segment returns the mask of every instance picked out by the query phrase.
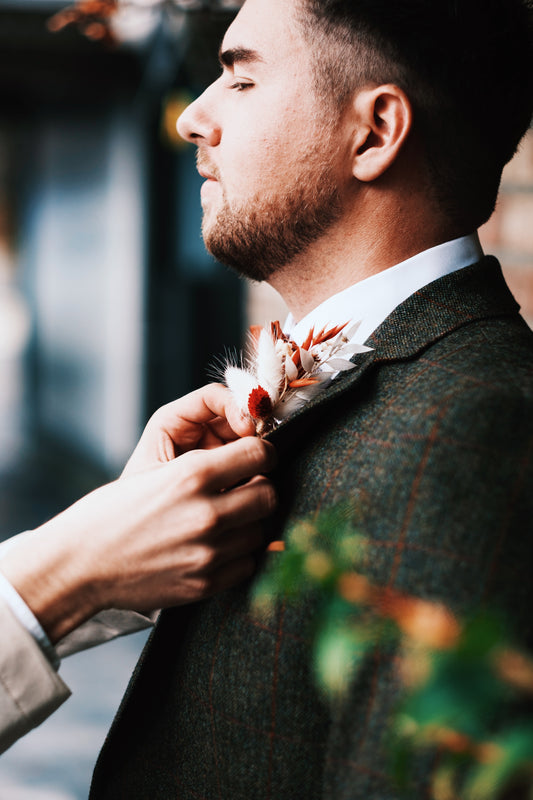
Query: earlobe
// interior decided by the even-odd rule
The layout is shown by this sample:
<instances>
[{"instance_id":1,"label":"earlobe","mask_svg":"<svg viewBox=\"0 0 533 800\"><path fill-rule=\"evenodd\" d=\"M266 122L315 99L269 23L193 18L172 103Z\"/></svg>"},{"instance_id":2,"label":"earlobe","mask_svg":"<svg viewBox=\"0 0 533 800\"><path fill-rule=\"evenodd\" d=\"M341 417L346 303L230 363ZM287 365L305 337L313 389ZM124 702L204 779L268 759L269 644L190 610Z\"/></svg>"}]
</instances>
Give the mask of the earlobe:
<instances>
[{"instance_id":1,"label":"earlobe","mask_svg":"<svg viewBox=\"0 0 533 800\"><path fill-rule=\"evenodd\" d=\"M397 159L412 128L412 106L405 92L392 83L375 87L362 89L355 95L352 110L354 116L352 170L354 177L363 182L371 182L382 176Z\"/></svg>"}]
</instances>

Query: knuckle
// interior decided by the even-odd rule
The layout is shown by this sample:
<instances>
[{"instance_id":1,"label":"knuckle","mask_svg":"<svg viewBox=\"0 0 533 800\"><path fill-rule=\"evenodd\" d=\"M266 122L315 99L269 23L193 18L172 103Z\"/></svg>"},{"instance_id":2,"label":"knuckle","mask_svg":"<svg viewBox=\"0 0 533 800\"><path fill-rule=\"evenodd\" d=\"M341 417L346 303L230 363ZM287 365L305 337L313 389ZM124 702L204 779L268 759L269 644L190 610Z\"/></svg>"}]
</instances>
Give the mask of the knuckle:
<instances>
[{"instance_id":1,"label":"knuckle","mask_svg":"<svg viewBox=\"0 0 533 800\"><path fill-rule=\"evenodd\" d=\"M275 510L278 500L276 491L272 483L266 477L260 476L250 483L253 488L253 495L250 496L250 501L261 515L266 515Z\"/></svg>"},{"instance_id":2,"label":"knuckle","mask_svg":"<svg viewBox=\"0 0 533 800\"><path fill-rule=\"evenodd\" d=\"M205 488L210 478L210 470L201 451L189 451L180 457L181 462L180 467L184 472L182 485L186 486L187 490L193 494L201 493Z\"/></svg>"},{"instance_id":3,"label":"knuckle","mask_svg":"<svg viewBox=\"0 0 533 800\"><path fill-rule=\"evenodd\" d=\"M206 470L202 467L192 471L188 478L188 485L191 492L195 495L201 495L205 490L207 479Z\"/></svg>"},{"instance_id":4,"label":"knuckle","mask_svg":"<svg viewBox=\"0 0 533 800\"><path fill-rule=\"evenodd\" d=\"M197 519L198 528L201 533L206 534L218 530L221 524L221 516L218 510L212 502L205 502L199 510Z\"/></svg>"},{"instance_id":5,"label":"knuckle","mask_svg":"<svg viewBox=\"0 0 533 800\"><path fill-rule=\"evenodd\" d=\"M206 576L207 577L197 578L194 582L194 592L197 597L200 598L206 597L214 593L215 589L214 581L212 577Z\"/></svg>"},{"instance_id":6,"label":"knuckle","mask_svg":"<svg viewBox=\"0 0 533 800\"><path fill-rule=\"evenodd\" d=\"M278 504L278 500L277 493L272 483L268 481L265 481L262 487L262 497L263 505L267 513L268 514L274 511Z\"/></svg>"},{"instance_id":7,"label":"knuckle","mask_svg":"<svg viewBox=\"0 0 533 800\"><path fill-rule=\"evenodd\" d=\"M249 461L259 469L264 468L267 464L269 451L266 443L262 440L256 437L247 437L242 440L248 462Z\"/></svg>"},{"instance_id":8,"label":"knuckle","mask_svg":"<svg viewBox=\"0 0 533 800\"><path fill-rule=\"evenodd\" d=\"M203 573L211 567L215 559L215 553L214 549L206 545L198 548L196 558L196 566L198 571L203 574L202 580L208 580L208 575L204 576Z\"/></svg>"}]
</instances>

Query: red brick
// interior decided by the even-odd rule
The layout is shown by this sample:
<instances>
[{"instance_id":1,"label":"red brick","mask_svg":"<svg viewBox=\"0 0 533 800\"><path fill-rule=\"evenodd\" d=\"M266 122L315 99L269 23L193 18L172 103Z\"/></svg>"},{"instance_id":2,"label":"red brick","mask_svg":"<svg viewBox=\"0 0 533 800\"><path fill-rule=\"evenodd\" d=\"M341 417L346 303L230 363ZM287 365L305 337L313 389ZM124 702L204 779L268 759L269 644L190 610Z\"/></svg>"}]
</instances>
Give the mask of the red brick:
<instances>
[{"instance_id":1,"label":"red brick","mask_svg":"<svg viewBox=\"0 0 533 800\"><path fill-rule=\"evenodd\" d=\"M501 226L501 215L497 209L486 224L482 226L479 230L480 239L483 247L487 254L500 247L501 238L501 234L500 230Z\"/></svg>"},{"instance_id":2,"label":"red brick","mask_svg":"<svg viewBox=\"0 0 533 800\"><path fill-rule=\"evenodd\" d=\"M527 254L533 254L533 194L516 193L510 194L503 193L500 197L496 213L498 218L491 222L487 232L494 237L497 230L497 238L493 241L493 245L514 253Z\"/></svg>"},{"instance_id":3,"label":"red brick","mask_svg":"<svg viewBox=\"0 0 533 800\"><path fill-rule=\"evenodd\" d=\"M503 174L502 181L503 186L508 185L533 186L533 130L530 130L522 142L518 152L512 160L506 167Z\"/></svg>"},{"instance_id":4,"label":"red brick","mask_svg":"<svg viewBox=\"0 0 533 800\"><path fill-rule=\"evenodd\" d=\"M503 271L508 285L515 298L521 307L521 313L531 326L533 322L533 257L530 265L502 264Z\"/></svg>"}]
</instances>

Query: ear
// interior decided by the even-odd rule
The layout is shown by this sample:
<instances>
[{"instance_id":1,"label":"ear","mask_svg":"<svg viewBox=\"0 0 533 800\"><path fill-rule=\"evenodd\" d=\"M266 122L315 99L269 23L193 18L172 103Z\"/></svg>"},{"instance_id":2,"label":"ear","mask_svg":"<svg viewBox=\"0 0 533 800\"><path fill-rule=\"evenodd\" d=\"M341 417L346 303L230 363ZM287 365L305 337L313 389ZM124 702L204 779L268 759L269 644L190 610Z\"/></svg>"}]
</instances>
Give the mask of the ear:
<instances>
[{"instance_id":1,"label":"ear","mask_svg":"<svg viewBox=\"0 0 533 800\"><path fill-rule=\"evenodd\" d=\"M355 96L351 107L353 127L352 173L359 181L366 182L374 181L386 172L396 159L412 128L413 113L411 104L405 92L392 83L375 87L369 87L359 90Z\"/></svg>"}]
</instances>

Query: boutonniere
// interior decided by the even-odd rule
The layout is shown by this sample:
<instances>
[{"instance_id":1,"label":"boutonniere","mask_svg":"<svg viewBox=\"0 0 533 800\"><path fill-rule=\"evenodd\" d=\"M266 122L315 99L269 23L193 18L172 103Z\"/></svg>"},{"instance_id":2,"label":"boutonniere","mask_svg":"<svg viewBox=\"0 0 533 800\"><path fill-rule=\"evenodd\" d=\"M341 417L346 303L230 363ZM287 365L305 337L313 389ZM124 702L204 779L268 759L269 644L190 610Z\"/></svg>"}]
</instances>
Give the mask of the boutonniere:
<instances>
[{"instance_id":1,"label":"boutonniere","mask_svg":"<svg viewBox=\"0 0 533 800\"><path fill-rule=\"evenodd\" d=\"M337 373L353 369L356 365L350 361L352 355L369 351L370 347L350 342L359 327L360 321L347 330L349 322L316 332L312 327L302 345L298 345L283 332L279 322L275 321L268 327L252 326L250 330L251 336L247 354L242 360L242 367L229 362L224 369L224 382L232 393L242 413L250 415L255 424L257 434L261 436L270 431L283 419L311 398L324 383Z\"/></svg>"}]
</instances>

